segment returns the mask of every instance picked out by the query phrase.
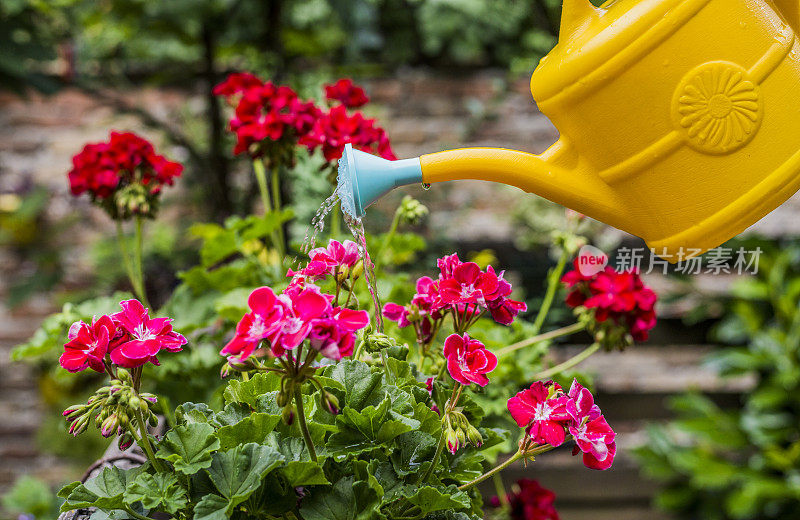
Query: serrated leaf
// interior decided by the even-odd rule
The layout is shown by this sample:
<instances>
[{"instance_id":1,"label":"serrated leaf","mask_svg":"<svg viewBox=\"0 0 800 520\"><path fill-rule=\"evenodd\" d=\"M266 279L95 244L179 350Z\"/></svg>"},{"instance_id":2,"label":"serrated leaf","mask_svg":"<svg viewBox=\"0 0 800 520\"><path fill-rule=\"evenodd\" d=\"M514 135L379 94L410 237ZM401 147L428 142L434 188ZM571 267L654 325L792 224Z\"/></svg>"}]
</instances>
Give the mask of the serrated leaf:
<instances>
[{"instance_id":1,"label":"serrated leaf","mask_svg":"<svg viewBox=\"0 0 800 520\"><path fill-rule=\"evenodd\" d=\"M124 508L123 495L127 487L140 472L142 468L135 468L131 470L125 470L115 467L106 467L100 474L84 483L76 486L70 485L69 494L61 508L62 512L80 508L96 507L107 510Z\"/></svg>"},{"instance_id":2,"label":"serrated leaf","mask_svg":"<svg viewBox=\"0 0 800 520\"><path fill-rule=\"evenodd\" d=\"M384 399L385 391L382 387L382 372L372 372L369 366L362 362L351 360L344 360L325 370L324 375L341 383L345 390L345 402L341 403L354 409L359 410L371 405L377 407Z\"/></svg>"},{"instance_id":3,"label":"serrated leaf","mask_svg":"<svg viewBox=\"0 0 800 520\"><path fill-rule=\"evenodd\" d=\"M394 468L398 475L405 476L419 471L422 464L431 460L434 454L437 443L437 439L426 433L419 431L410 431L397 437L395 444L399 449L394 452L391 457Z\"/></svg>"},{"instance_id":4,"label":"serrated leaf","mask_svg":"<svg viewBox=\"0 0 800 520\"><path fill-rule=\"evenodd\" d=\"M276 391L280 389L280 376L273 372L256 374L247 381L242 381L234 380L230 381L223 395L226 403L239 403L247 405L254 409L259 397L266 393Z\"/></svg>"},{"instance_id":5,"label":"serrated leaf","mask_svg":"<svg viewBox=\"0 0 800 520\"><path fill-rule=\"evenodd\" d=\"M191 423L178 426L169 432L161 443L159 450L156 455L157 457L171 462L176 470L187 475L194 474L202 469L210 467L212 462L212 453L220 448L220 442L214 435L214 428L206 423Z\"/></svg>"},{"instance_id":6,"label":"serrated leaf","mask_svg":"<svg viewBox=\"0 0 800 520\"><path fill-rule=\"evenodd\" d=\"M273 431L275 427L281 419L280 416L261 413L253 413L248 417L232 425L220 427L216 434L220 442L220 450L226 450L238 445L253 442L259 444L263 444L269 433Z\"/></svg>"},{"instance_id":7,"label":"serrated leaf","mask_svg":"<svg viewBox=\"0 0 800 520\"><path fill-rule=\"evenodd\" d=\"M179 484L176 476L171 473L158 473L154 475L142 473L132 482L124 494L125 503L131 505L139 501L146 509L154 509L158 508L172 514L186 507L188 502L186 490Z\"/></svg>"},{"instance_id":8,"label":"serrated leaf","mask_svg":"<svg viewBox=\"0 0 800 520\"><path fill-rule=\"evenodd\" d=\"M285 467L281 469L281 472L287 480L290 486L294 487L318 485L329 485L330 483L326 477L322 467L317 462L309 461L290 461Z\"/></svg>"},{"instance_id":9,"label":"serrated leaf","mask_svg":"<svg viewBox=\"0 0 800 520\"><path fill-rule=\"evenodd\" d=\"M313 489L310 496L303 500L300 507L300 513L305 520L375 520L385 518L378 510L379 502L377 495L373 489L364 481L354 482L354 478L351 476L340 479L333 487L318 487Z\"/></svg>"},{"instance_id":10,"label":"serrated leaf","mask_svg":"<svg viewBox=\"0 0 800 520\"><path fill-rule=\"evenodd\" d=\"M183 403L176 408L175 415L176 419L181 423L209 423L213 421L214 417L214 412L206 403Z\"/></svg>"},{"instance_id":11,"label":"serrated leaf","mask_svg":"<svg viewBox=\"0 0 800 520\"><path fill-rule=\"evenodd\" d=\"M454 486L450 486L444 491L431 486L424 486L419 488L411 495L407 497L408 501L417 506L421 509L423 515L436 511L460 509L469 509L471 505L470 499L466 492L460 491Z\"/></svg>"},{"instance_id":12,"label":"serrated leaf","mask_svg":"<svg viewBox=\"0 0 800 520\"><path fill-rule=\"evenodd\" d=\"M212 465L208 470L209 477L223 496L229 500L228 511L246 499L257 489L265 475L283 463L285 457L272 447L259 445L254 443L248 443L223 452L214 453Z\"/></svg>"},{"instance_id":13,"label":"serrated leaf","mask_svg":"<svg viewBox=\"0 0 800 520\"><path fill-rule=\"evenodd\" d=\"M229 501L222 497L213 494L209 494L204 496L195 506L193 520L228 520L227 512Z\"/></svg>"}]
</instances>

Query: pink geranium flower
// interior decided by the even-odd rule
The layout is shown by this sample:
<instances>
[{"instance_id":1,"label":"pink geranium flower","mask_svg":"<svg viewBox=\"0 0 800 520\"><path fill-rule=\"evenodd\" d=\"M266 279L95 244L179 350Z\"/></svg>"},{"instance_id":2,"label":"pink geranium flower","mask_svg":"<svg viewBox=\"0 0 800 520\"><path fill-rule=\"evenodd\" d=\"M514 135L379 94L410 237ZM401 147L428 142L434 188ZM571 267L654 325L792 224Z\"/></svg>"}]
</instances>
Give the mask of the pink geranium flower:
<instances>
[{"instance_id":1,"label":"pink geranium flower","mask_svg":"<svg viewBox=\"0 0 800 520\"><path fill-rule=\"evenodd\" d=\"M575 440L576 444L573 454L583 452L583 461L588 468L603 470L611 467L616 452L615 433L608 424L600 409L594 402L594 398L589 390L581 385L574 379L568 394L567 412L570 417L568 430Z\"/></svg>"},{"instance_id":2,"label":"pink geranium flower","mask_svg":"<svg viewBox=\"0 0 800 520\"><path fill-rule=\"evenodd\" d=\"M334 273L341 268L345 270L352 268L360 260L360 255L358 247L355 242L348 240L341 242L331 239L327 247L323 248L315 248L309 252L309 261L306 267L297 272L289 270L288 276L302 275L314 279L318 279Z\"/></svg>"},{"instance_id":3,"label":"pink geranium flower","mask_svg":"<svg viewBox=\"0 0 800 520\"><path fill-rule=\"evenodd\" d=\"M69 330L69 342L65 344L65 349L59 360L60 365L65 369L73 373L83 371L88 367L98 372L105 372L104 359L111 343L117 332L117 327L109 316L104 315L94 320L91 325L80 321L73 323Z\"/></svg>"},{"instance_id":4,"label":"pink geranium flower","mask_svg":"<svg viewBox=\"0 0 800 520\"><path fill-rule=\"evenodd\" d=\"M616 454L615 433L602 415L591 420L587 419L580 423L571 423L568 429L570 434L574 437L576 444L572 454L583 452L583 459L584 465L591 469L604 470L611 467Z\"/></svg>"},{"instance_id":5,"label":"pink geranium flower","mask_svg":"<svg viewBox=\"0 0 800 520\"><path fill-rule=\"evenodd\" d=\"M253 291L248 298L248 302L251 312L245 314L237 326L235 335L219 353L232 360L241 362L251 356L262 340L274 337L281 328L281 320L284 315L285 307L278 299L270 287L263 287Z\"/></svg>"},{"instance_id":6,"label":"pink geranium flower","mask_svg":"<svg viewBox=\"0 0 800 520\"><path fill-rule=\"evenodd\" d=\"M186 338L172 330L171 318L150 318L148 312L138 300L130 299L119 303L123 310L111 316L119 326L129 337L113 348L110 352L110 356L113 363L121 367L130 368L141 366L149 361L158 364L156 357L160 350L166 350L170 352L180 351L182 346L187 343Z\"/></svg>"},{"instance_id":7,"label":"pink geranium flower","mask_svg":"<svg viewBox=\"0 0 800 520\"><path fill-rule=\"evenodd\" d=\"M464 385L475 383L482 387L487 385L489 380L486 375L495 369L497 365L497 358L492 352L488 351L480 341L470 338L466 333L462 336L453 333L445 340L444 349L444 355L447 362L448 371L453 379Z\"/></svg>"},{"instance_id":8,"label":"pink geranium flower","mask_svg":"<svg viewBox=\"0 0 800 520\"><path fill-rule=\"evenodd\" d=\"M369 316L366 311L360 310L343 309L336 307L329 317L315 320L309 333L309 345L329 359L338 360L352 355L356 337L354 332L365 327L369 324Z\"/></svg>"},{"instance_id":9,"label":"pink geranium flower","mask_svg":"<svg viewBox=\"0 0 800 520\"><path fill-rule=\"evenodd\" d=\"M559 386L551 381L544 383L538 382L533 383L529 389L525 389L509 399L507 405L509 411L519 427L524 427L529 437L538 444L549 444L556 447L561 445L565 439L565 428L570 418L567 408L568 397L564 396Z\"/></svg>"}]
</instances>

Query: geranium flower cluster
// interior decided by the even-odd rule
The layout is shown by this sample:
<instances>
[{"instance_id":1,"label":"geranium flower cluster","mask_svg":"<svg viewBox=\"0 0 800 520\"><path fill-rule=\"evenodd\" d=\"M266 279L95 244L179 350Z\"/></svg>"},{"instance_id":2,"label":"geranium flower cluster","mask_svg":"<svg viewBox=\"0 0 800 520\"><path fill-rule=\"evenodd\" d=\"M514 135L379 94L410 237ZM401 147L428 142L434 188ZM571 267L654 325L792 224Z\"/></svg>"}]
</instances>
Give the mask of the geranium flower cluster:
<instances>
[{"instance_id":1,"label":"geranium flower cluster","mask_svg":"<svg viewBox=\"0 0 800 520\"><path fill-rule=\"evenodd\" d=\"M475 262L462 262L456 253L436 260L440 271L437 281L425 276L417 280L416 286L417 292L405 307L395 303L386 303L383 313L385 317L398 323L401 328L414 324L419 342L425 344L430 342L445 316L449 314L453 317L455 331L465 333L473 323L487 312L497 323L510 325L519 313L527 310L526 304L509 298L512 292L512 285L504 279L504 272L497 273L491 265L484 272Z\"/></svg>"},{"instance_id":2,"label":"geranium flower cluster","mask_svg":"<svg viewBox=\"0 0 800 520\"><path fill-rule=\"evenodd\" d=\"M219 353L227 357L230 363L244 363L260 346L262 341L268 341L271 355L281 357L308 339L310 347L329 359L337 360L352 355L356 337L355 332L367 326L370 320L367 311L349 309L333 305L333 296L321 292L317 286L298 276L279 296L269 287L262 287L253 291L248 300L250 311L238 322L235 335Z\"/></svg>"},{"instance_id":3,"label":"geranium flower cluster","mask_svg":"<svg viewBox=\"0 0 800 520\"><path fill-rule=\"evenodd\" d=\"M73 323L69 330L68 340L59 361L62 367L71 372L79 372L89 368L98 372L110 371L112 365L128 368L137 368L149 362L158 365L157 355L162 351L179 352L187 342L186 338L172 329L171 318L151 318L146 308L138 300L133 299L120 302L123 311L93 319L91 324L80 321Z\"/></svg>"},{"instance_id":4,"label":"geranium flower cluster","mask_svg":"<svg viewBox=\"0 0 800 520\"><path fill-rule=\"evenodd\" d=\"M230 121L230 130L236 134L237 140L234 150L235 155L246 153L255 158L266 156L271 158L282 151L290 150L298 144L307 147L310 152L320 149L328 162L333 165L341 157L345 144L350 143L355 147L365 151L375 152L387 159L395 159L386 132L375 124L375 120L365 118L359 111L349 115L348 109L362 106L369 101L362 88L353 84L351 80L344 79L325 87L328 102L334 104L330 108L318 106L313 100L301 101L294 90L284 85L278 86L269 81L265 82L250 73L234 73L214 88L214 94L225 97L235 108L233 117Z\"/></svg>"},{"instance_id":5,"label":"geranium flower cluster","mask_svg":"<svg viewBox=\"0 0 800 520\"><path fill-rule=\"evenodd\" d=\"M126 218L135 214L152 216L157 208L158 196L164 185L172 186L176 178L182 174L183 166L155 153L153 145L142 137L130 132L111 132L108 142L86 144L82 151L72 158L73 167L68 174L71 193L77 196L88 192L93 200L109 212L113 218Z\"/></svg>"},{"instance_id":6,"label":"geranium flower cluster","mask_svg":"<svg viewBox=\"0 0 800 520\"><path fill-rule=\"evenodd\" d=\"M565 442L567 434L571 435L576 444L572 454L583 453L583 462L588 468L602 470L610 468L616 455L615 433L608 424L590 391L574 380L568 392L564 393L560 385L551 381L533 383L530 388L520 392L508 400L507 407L519 427L524 428L526 435L522 442L526 450L544 446L558 447Z\"/></svg>"},{"instance_id":7,"label":"geranium flower cluster","mask_svg":"<svg viewBox=\"0 0 800 520\"><path fill-rule=\"evenodd\" d=\"M318 247L308 252L309 260L306 266L298 271L289 270L287 275L294 277L301 276L311 280L320 280L329 275L336 277L338 282L352 270L361 259L358 246L355 242L348 240L340 242L331 238L327 247Z\"/></svg>"},{"instance_id":8,"label":"geranium flower cluster","mask_svg":"<svg viewBox=\"0 0 800 520\"><path fill-rule=\"evenodd\" d=\"M561 520L555 508L556 495L550 490L543 487L537 481L528 479L520 479L516 484L512 492L507 495L507 499L509 507L509 515L512 520ZM491 501L492 506L500 507L501 503L498 497L493 497Z\"/></svg>"},{"instance_id":9,"label":"geranium flower cluster","mask_svg":"<svg viewBox=\"0 0 800 520\"><path fill-rule=\"evenodd\" d=\"M561 280L570 288L566 301L569 306L581 310L586 309L592 312L593 321L600 324L599 330L603 332L602 342L610 349L615 345L625 346L635 341L647 341L650 330L656 326L655 306L657 299L655 292L645 285L636 271L618 272L610 266L596 274L587 276L581 273L578 257L575 261L575 269L565 274Z\"/></svg>"}]
</instances>

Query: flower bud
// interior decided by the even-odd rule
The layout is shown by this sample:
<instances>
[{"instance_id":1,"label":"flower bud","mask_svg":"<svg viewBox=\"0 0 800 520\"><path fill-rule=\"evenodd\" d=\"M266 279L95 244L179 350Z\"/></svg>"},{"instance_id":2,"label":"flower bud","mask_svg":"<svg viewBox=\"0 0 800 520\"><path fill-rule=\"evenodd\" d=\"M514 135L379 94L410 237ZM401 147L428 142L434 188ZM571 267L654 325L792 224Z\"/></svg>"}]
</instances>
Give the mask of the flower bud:
<instances>
[{"instance_id":1,"label":"flower bud","mask_svg":"<svg viewBox=\"0 0 800 520\"><path fill-rule=\"evenodd\" d=\"M459 429L455 430L456 435L459 442L459 445L463 445L466 444L466 436L463 429L459 428Z\"/></svg>"},{"instance_id":2,"label":"flower bud","mask_svg":"<svg viewBox=\"0 0 800 520\"><path fill-rule=\"evenodd\" d=\"M120 451L124 451L131 447L133 443L133 437L127 433L120 436L118 440L118 447Z\"/></svg>"},{"instance_id":3,"label":"flower bud","mask_svg":"<svg viewBox=\"0 0 800 520\"><path fill-rule=\"evenodd\" d=\"M340 413L339 402L337 398L333 395L327 392L323 392L321 397L323 406L327 411L333 415L337 415Z\"/></svg>"},{"instance_id":4,"label":"flower bud","mask_svg":"<svg viewBox=\"0 0 800 520\"><path fill-rule=\"evenodd\" d=\"M100 432L103 437L109 437L114 434L118 426L119 420L117 414L113 414L106 418L103 422L101 426Z\"/></svg>"},{"instance_id":5,"label":"flower bud","mask_svg":"<svg viewBox=\"0 0 800 520\"><path fill-rule=\"evenodd\" d=\"M69 429L69 433L76 436L84 432L88 426L89 421L90 417L87 415L83 415L72 423Z\"/></svg>"},{"instance_id":6,"label":"flower bud","mask_svg":"<svg viewBox=\"0 0 800 520\"><path fill-rule=\"evenodd\" d=\"M71 405L66 409L62 412L62 416L66 417L68 420L73 419L78 416L85 412L86 406L84 405Z\"/></svg>"},{"instance_id":7,"label":"flower bud","mask_svg":"<svg viewBox=\"0 0 800 520\"><path fill-rule=\"evenodd\" d=\"M282 408L286 406L289 402L289 397L285 391L282 390L277 393L276 400L276 402L277 406Z\"/></svg>"},{"instance_id":8,"label":"flower bud","mask_svg":"<svg viewBox=\"0 0 800 520\"><path fill-rule=\"evenodd\" d=\"M226 362L222 367L220 371L220 378L224 379L225 378L229 376L232 370L231 366Z\"/></svg>"},{"instance_id":9,"label":"flower bud","mask_svg":"<svg viewBox=\"0 0 800 520\"><path fill-rule=\"evenodd\" d=\"M469 440L470 444L476 447L481 447L483 443L483 438L479 431L471 425L467 429L467 436Z\"/></svg>"},{"instance_id":10,"label":"flower bud","mask_svg":"<svg viewBox=\"0 0 800 520\"><path fill-rule=\"evenodd\" d=\"M289 405L284 407L282 414L282 418L284 423L288 425L292 425L294 421L294 415L295 417L294 409L293 405Z\"/></svg>"},{"instance_id":11,"label":"flower bud","mask_svg":"<svg viewBox=\"0 0 800 520\"><path fill-rule=\"evenodd\" d=\"M117 379L124 382L132 382L132 378L130 372L127 370L123 368L119 368L117 371Z\"/></svg>"},{"instance_id":12,"label":"flower bud","mask_svg":"<svg viewBox=\"0 0 800 520\"><path fill-rule=\"evenodd\" d=\"M457 435L455 431L450 428L447 433L447 443L449 451L453 454L455 454L459 447L459 440Z\"/></svg>"},{"instance_id":13,"label":"flower bud","mask_svg":"<svg viewBox=\"0 0 800 520\"><path fill-rule=\"evenodd\" d=\"M423 218L429 214L429 209L417 200L407 194L402 200L400 205L397 211L401 219L405 222L411 225L417 225Z\"/></svg>"},{"instance_id":14,"label":"flower bud","mask_svg":"<svg viewBox=\"0 0 800 520\"><path fill-rule=\"evenodd\" d=\"M369 352L376 352L385 348L389 348L396 345L396 344L392 338L385 334L379 333L372 333L365 336L366 347Z\"/></svg>"},{"instance_id":15,"label":"flower bud","mask_svg":"<svg viewBox=\"0 0 800 520\"><path fill-rule=\"evenodd\" d=\"M148 424L153 428L157 427L159 422L158 418L155 414L151 412L148 419Z\"/></svg>"},{"instance_id":16,"label":"flower bud","mask_svg":"<svg viewBox=\"0 0 800 520\"><path fill-rule=\"evenodd\" d=\"M363 273L364 269L363 260L359 260L350 270L350 274L353 279L354 280L360 277Z\"/></svg>"}]
</instances>

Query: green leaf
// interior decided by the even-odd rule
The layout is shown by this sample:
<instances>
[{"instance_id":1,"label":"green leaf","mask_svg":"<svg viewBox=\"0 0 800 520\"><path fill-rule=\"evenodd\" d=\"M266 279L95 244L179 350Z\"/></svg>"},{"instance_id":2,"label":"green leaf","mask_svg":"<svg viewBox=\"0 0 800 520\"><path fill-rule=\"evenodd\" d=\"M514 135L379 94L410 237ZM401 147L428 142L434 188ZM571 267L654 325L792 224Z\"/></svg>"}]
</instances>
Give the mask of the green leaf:
<instances>
[{"instance_id":1,"label":"green leaf","mask_svg":"<svg viewBox=\"0 0 800 520\"><path fill-rule=\"evenodd\" d=\"M396 414L389 415L390 400L387 396L378 407L368 406L359 411L347 406L342 409L342 413L337 417L336 421L339 431L333 434L328 441L327 446L330 452L356 454L372 450L402 434L419 427L419 421ZM391 419L387 417L398 417Z\"/></svg>"},{"instance_id":2,"label":"green leaf","mask_svg":"<svg viewBox=\"0 0 800 520\"><path fill-rule=\"evenodd\" d=\"M261 413L254 413L236 424L220 427L216 434L220 442L220 449L225 450L229 449L237 445L253 442L259 444L263 444L268 434L273 431L275 427L281 419L280 416Z\"/></svg>"},{"instance_id":3,"label":"green leaf","mask_svg":"<svg viewBox=\"0 0 800 520\"><path fill-rule=\"evenodd\" d=\"M206 403L193 403L187 402L178 406L175 412L176 419L181 423L210 423L214 417L214 412Z\"/></svg>"},{"instance_id":4,"label":"green leaf","mask_svg":"<svg viewBox=\"0 0 800 520\"><path fill-rule=\"evenodd\" d=\"M444 491L431 486L419 487L412 495L406 497L411 503L418 506L422 510L422 514L427 514L436 511L459 509L469 509L471 505L470 499L466 492L458 490L456 486L450 486Z\"/></svg>"},{"instance_id":5,"label":"green leaf","mask_svg":"<svg viewBox=\"0 0 800 520\"><path fill-rule=\"evenodd\" d=\"M132 483L124 493L125 503L131 505L138 501L147 509L154 509L159 508L171 514L186 507L188 502L186 490L179 483L174 473L159 473L152 475L142 472Z\"/></svg>"},{"instance_id":6,"label":"green leaf","mask_svg":"<svg viewBox=\"0 0 800 520\"><path fill-rule=\"evenodd\" d=\"M419 431L411 431L398 436L395 442L399 449L393 453L391 458L394 468L398 475L405 476L420 471L421 465L431 460L434 454L437 443L437 439L426 433Z\"/></svg>"},{"instance_id":7,"label":"green leaf","mask_svg":"<svg viewBox=\"0 0 800 520\"><path fill-rule=\"evenodd\" d=\"M125 507L123 496L128 484L134 480L142 468L137 468L130 470L123 470L116 467L107 467L100 474L83 484L67 486L62 492L70 491L61 507L62 512L82 508L95 507L106 510L113 509L121 509Z\"/></svg>"},{"instance_id":8,"label":"green leaf","mask_svg":"<svg viewBox=\"0 0 800 520\"><path fill-rule=\"evenodd\" d=\"M301 504L300 512L304 520L375 520L385 517L378 512L379 501L375 491L367 485L365 481L354 482L354 477L350 476L341 478L333 487L318 487L313 489L310 496L304 499Z\"/></svg>"},{"instance_id":9,"label":"green leaf","mask_svg":"<svg viewBox=\"0 0 800 520\"><path fill-rule=\"evenodd\" d=\"M341 383L345 389L345 401L342 405L346 405L354 409L359 410L371 405L376 407L383 401L385 392L381 385L382 371L373 371L363 362L351 360L343 360L325 371L324 375Z\"/></svg>"},{"instance_id":10,"label":"green leaf","mask_svg":"<svg viewBox=\"0 0 800 520\"><path fill-rule=\"evenodd\" d=\"M311 461L291 461L280 471L285 477L291 487L319 485L329 485L330 483L326 477L323 468L319 463Z\"/></svg>"},{"instance_id":11,"label":"green leaf","mask_svg":"<svg viewBox=\"0 0 800 520\"><path fill-rule=\"evenodd\" d=\"M284 462L285 457L272 447L259 445L254 443L249 443L224 452L214 454L213 461L208 471L209 477L223 496L228 499L228 513L234 507L250 496L259 486L265 475Z\"/></svg>"},{"instance_id":12,"label":"green leaf","mask_svg":"<svg viewBox=\"0 0 800 520\"><path fill-rule=\"evenodd\" d=\"M273 372L255 374L249 381L231 380L223 393L226 403L230 403L234 402L248 405L252 408L255 408L257 401L260 396L269 392L280 390L280 376Z\"/></svg>"},{"instance_id":13,"label":"green leaf","mask_svg":"<svg viewBox=\"0 0 800 520\"><path fill-rule=\"evenodd\" d=\"M214 435L214 428L206 423L192 423L178 426L169 432L161 443L157 457L171 462L176 470L187 475L193 474L204 468L208 468L212 463L212 453L220 448L220 442Z\"/></svg>"},{"instance_id":14,"label":"green leaf","mask_svg":"<svg viewBox=\"0 0 800 520\"><path fill-rule=\"evenodd\" d=\"M193 520L227 520L229 517L227 513L229 501L222 497L212 494L206 494L195 506Z\"/></svg>"}]
</instances>

